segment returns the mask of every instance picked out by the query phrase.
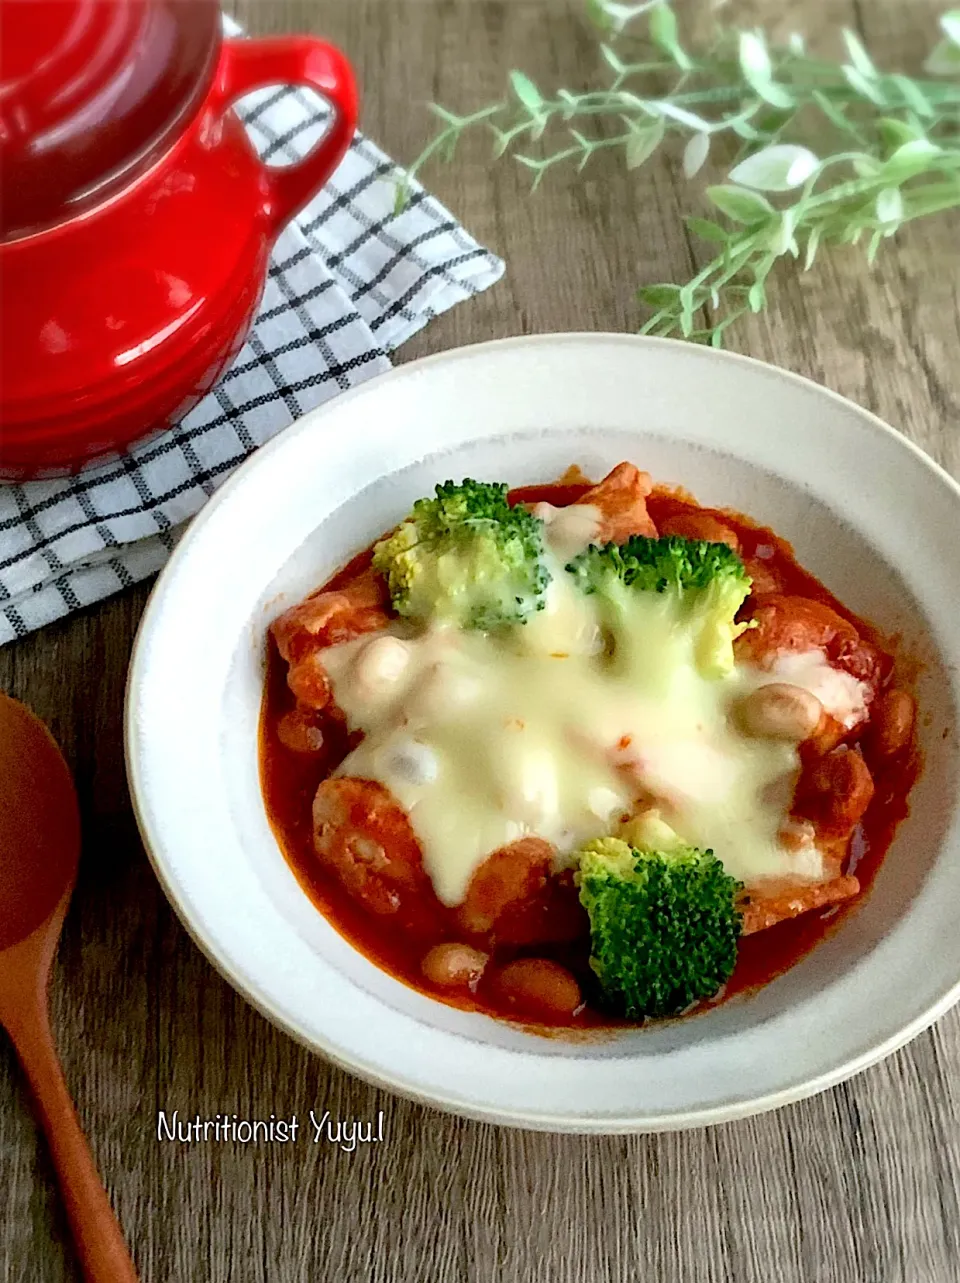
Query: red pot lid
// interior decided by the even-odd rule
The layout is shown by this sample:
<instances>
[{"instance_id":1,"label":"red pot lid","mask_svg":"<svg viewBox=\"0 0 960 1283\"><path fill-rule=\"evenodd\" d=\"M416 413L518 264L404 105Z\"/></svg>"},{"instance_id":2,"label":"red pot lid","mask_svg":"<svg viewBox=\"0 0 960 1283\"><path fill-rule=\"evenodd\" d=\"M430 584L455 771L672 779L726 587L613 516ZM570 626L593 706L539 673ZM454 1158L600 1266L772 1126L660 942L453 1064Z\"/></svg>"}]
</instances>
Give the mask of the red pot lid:
<instances>
[{"instance_id":1,"label":"red pot lid","mask_svg":"<svg viewBox=\"0 0 960 1283\"><path fill-rule=\"evenodd\" d=\"M0 239L28 233L70 215L103 198L166 148L203 98L212 77L220 42L220 15L217 0L0 0Z\"/></svg>"}]
</instances>

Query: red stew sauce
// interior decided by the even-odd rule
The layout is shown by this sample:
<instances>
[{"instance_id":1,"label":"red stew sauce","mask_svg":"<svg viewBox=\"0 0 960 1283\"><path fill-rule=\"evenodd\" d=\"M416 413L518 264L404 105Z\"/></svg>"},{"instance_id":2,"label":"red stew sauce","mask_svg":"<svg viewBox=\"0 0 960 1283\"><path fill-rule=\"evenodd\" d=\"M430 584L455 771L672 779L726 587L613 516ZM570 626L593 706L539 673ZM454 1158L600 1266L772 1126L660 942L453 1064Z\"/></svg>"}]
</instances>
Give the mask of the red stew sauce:
<instances>
[{"instance_id":1,"label":"red stew sauce","mask_svg":"<svg viewBox=\"0 0 960 1283\"><path fill-rule=\"evenodd\" d=\"M595 984L588 965L589 931L585 912L579 907L572 882L558 889L556 912L582 915L581 929L573 944L521 947L498 945L482 978L473 991L432 985L423 974L422 961L430 945L463 939L453 923L440 926L436 939L413 938L388 920L369 913L317 859L312 840L312 802L320 782L332 773L357 741L333 718L323 723L323 748L312 754L286 748L278 733L279 720L296 705L286 681L286 665L271 640L260 726L260 766L266 812L285 856L311 900L342 936L382 969L408 985L448 1004L523 1023L544 1033L624 1027L627 1023L592 1006ZM824 910L815 910L740 939L738 965L721 995L703 1008L754 990L786 971L840 924L868 892L898 824L908 814L908 794L920 768L915 744L887 760L872 753L868 731L859 745L874 778L875 794L851 841L845 872L856 873L861 885L860 896ZM890 657L890 646L873 627L845 608L821 583L797 564L788 542L738 513L701 507L684 492L659 487L647 499L647 509L657 527L679 515L712 516L737 534L741 553L759 588L765 567L776 580L778 592L800 595L827 605L854 625L861 637ZM537 1017L535 1026L507 1000L497 983L499 967L524 955L549 959L567 968L579 981L587 1003L573 1015ZM590 486L558 483L512 490L511 503L547 501L559 507L576 501ZM372 548L357 555L323 587L339 588L371 565ZM743 613L751 614L754 599L748 599Z\"/></svg>"}]
</instances>

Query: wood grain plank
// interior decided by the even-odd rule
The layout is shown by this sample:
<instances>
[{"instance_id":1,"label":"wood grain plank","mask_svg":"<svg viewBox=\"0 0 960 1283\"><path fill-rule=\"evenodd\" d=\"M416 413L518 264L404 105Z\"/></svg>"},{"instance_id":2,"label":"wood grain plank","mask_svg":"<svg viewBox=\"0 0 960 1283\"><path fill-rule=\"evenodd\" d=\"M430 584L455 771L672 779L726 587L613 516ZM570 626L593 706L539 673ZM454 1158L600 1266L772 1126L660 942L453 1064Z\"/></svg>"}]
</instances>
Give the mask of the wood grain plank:
<instances>
[{"instance_id":1,"label":"wood grain plank","mask_svg":"<svg viewBox=\"0 0 960 1283\"><path fill-rule=\"evenodd\" d=\"M0 687L26 700L51 723L77 775L86 829L82 877L68 921L54 984L54 1020L69 1082L145 1280L156 1283L256 1283L334 1277L347 1283L498 1283L502 1280L609 1283L636 1278L698 1283L942 1283L960 1276L960 1016L954 1011L905 1050L833 1092L767 1116L706 1131L657 1137L583 1138L508 1132L446 1116L380 1093L305 1052L248 1008L193 947L156 885L135 832L123 777L120 726L124 672L147 589L139 589L0 651ZM531 198L525 178L513 165L491 166L479 140L427 181L479 238L507 258L509 273L496 288L434 322L397 355L397 360L501 335L568 329L633 329L640 319L632 294L638 283L684 277L703 247L689 245L678 220L691 195L673 166L662 162L631 176L607 156L580 180L558 174ZM955 472L960 472L958 221L956 215L905 229L868 273L854 250L829 256L812 274L778 271L768 312L734 333L734 347L812 376L875 409ZM596 58L575 0L237 0L228 6L253 31L315 30L339 42L354 60L364 92L363 127L398 159L413 157L428 135L427 97L463 110L499 96L509 66L521 65L545 84L587 84ZM9 1047L0 1041L0 1278L16 1283L60 1283L78 1278L44 1152L37 1140ZM249 1116L304 1114L310 1107L354 1119L386 1114L386 1141L348 1154L329 1144L266 1148L175 1144L156 1140L157 1110ZM809 0L787 12L771 0L727 5L730 19L803 27L826 45L842 23L858 23L880 59L915 61L933 37L937 0Z\"/></svg>"}]
</instances>

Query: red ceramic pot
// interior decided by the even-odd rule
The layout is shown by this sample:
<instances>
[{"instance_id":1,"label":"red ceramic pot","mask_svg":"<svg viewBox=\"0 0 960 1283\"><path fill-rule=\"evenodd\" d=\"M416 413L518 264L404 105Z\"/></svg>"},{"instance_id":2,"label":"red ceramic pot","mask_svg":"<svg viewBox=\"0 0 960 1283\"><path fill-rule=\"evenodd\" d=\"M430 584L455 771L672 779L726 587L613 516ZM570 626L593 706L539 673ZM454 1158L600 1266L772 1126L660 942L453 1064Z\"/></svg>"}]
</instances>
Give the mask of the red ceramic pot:
<instances>
[{"instance_id":1,"label":"red ceramic pot","mask_svg":"<svg viewBox=\"0 0 960 1283\"><path fill-rule=\"evenodd\" d=\"M354 132L357 109L355 83L345 58L326 42L306 37L221 42L219 7L211 0L0 0L0 188L0 476L7 480L74 470L87 461L123 449L180 419L210 388L241 347L258 307L272 245L283 224L319 190L340 161ZM281 170L261 163L230 103L259 85L307 84L329 100L335 113L328 132L303 162Z\"/></svg>"}]
</instances>

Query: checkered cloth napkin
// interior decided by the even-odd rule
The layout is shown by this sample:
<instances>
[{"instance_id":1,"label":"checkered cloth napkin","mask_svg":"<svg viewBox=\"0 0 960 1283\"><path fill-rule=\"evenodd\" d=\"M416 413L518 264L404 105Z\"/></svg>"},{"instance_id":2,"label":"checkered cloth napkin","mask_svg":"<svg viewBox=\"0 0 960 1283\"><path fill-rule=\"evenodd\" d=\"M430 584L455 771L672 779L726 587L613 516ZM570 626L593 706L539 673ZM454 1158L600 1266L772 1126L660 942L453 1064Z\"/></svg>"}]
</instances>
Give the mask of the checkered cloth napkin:
<instances>
[{"instance_id":1,"label":"checkered cloth napkin","mask_svg":"<svg viewBox=\"0 0 960 1283\"><path fill-rule=\"evenodd\" d=\"M504 264L472 239L443 206L415 184L404 212L394 215L396 166L360 133L323 192L288 225L276 243L261 308L252 331L237 360L215 388L178 426L121 458L69 478L0 486L0 645L125 588L160 569L188 521L243 459L292 421L333 396L390 367L388 354L440 312L488 287L501 276ZM310 90L269 88L244 99L239 111L263 159L295 161L303 156L323 132L328 108Z\"/></svg>"}]
</instances>

